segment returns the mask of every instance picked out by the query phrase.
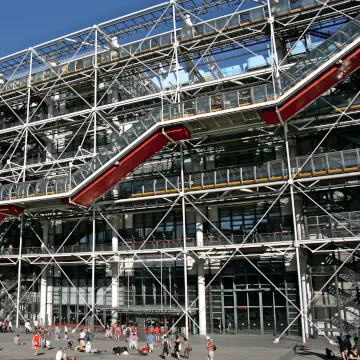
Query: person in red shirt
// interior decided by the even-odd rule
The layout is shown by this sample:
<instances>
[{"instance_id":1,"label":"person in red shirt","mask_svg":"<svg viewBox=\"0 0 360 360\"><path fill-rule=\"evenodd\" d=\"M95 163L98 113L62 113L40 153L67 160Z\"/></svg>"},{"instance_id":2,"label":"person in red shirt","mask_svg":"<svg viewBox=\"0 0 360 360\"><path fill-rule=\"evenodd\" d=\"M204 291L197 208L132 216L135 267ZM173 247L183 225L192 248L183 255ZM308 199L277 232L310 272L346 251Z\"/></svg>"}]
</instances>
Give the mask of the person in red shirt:
<instances>
[{"instance_id":1,"label":"person in red shirt","mask_svg":"<svg viewBox=\"0 0 360 360\"><path fill-rule=\"evenodd\" d=\"M32 347L34 351L34 356L37 356L38 354L38 350L40 347L41 340L40 335L37 331L33 336L32 345Z\"/></svg>"},{"instance_id":2,"label":"person in red shirt","mask_svg":"<svg viewBox=\"0 0 360 360\"><path fill-rule=\"evenodd\" d=\"M160 330L158 326L156 325L154 329L153 328L153 332L155 336L155 341L159 342L160 338L159 336Z\"/></svg>"}]
</instances>

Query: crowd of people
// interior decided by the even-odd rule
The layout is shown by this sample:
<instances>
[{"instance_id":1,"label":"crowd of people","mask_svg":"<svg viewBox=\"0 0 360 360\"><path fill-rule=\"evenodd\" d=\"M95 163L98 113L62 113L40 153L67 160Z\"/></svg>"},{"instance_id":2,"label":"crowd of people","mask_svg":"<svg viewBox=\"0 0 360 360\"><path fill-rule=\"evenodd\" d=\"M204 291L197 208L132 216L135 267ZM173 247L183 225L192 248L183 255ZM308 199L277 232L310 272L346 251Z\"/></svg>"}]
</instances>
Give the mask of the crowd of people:
<instances>
[{"instance_id":1,"label":"crowd of people","mask_svg":"<svg viewBox=\"0 0 360 360\"><path fill-rule=\"evenodd\" d=\"M3 333L8 332L12 332L12 327L13 327L11 319L10 320L6 319L1 321L0 322L0 332Z\"/></svg>"},{"instance_id":2,"label":"crowd of people","mask_svg":"<svg viewBox=\"0 0 360 360\"><path fill-rule=\"evenodd\" d=\"M145 345L140 345L140 340L139 331L136 325L128 326L124 327L118 324L112 325L108 323L105 329L105 338L110 339L121 340L123 336L127 344L128 351L135 350L141 354L145 354L154 352L154 344L159 343L161 347L161 353L165 359L170 354L170 350L174 349L174 356L178 359L180 359L180 354L183 348L183 357L188 359L192 348L189 344L188 340L185 336L182 343L180 336L176 335L173 345L172 343L166 334L162 334L160 327L156 325L154 327L145 329ZM213 360L213 354L209 359Z\"/></svg>"},{"instance_id":3,"label":"crowd of people","mask_svg":"<svg viewBox=\"0 0 360 360\"><path fill-rule=\"evenodd\" d=\"M178 334L170 338L167 333L162 333L161 329L157 326L147 329L139 335L139 330L136 325L130 326L111 325L109 323L105 328L105 339L112 339L117 341L121 340L125 341L127 346L121 347L127 349L129 353L134 351L143 355L154 352L154 345L158 344L160 352L164 359L168 357L173 350L173 356L179 360L182 357L188 360L192 349L187 338L183 337ZM32 325L28 320L25 324L26 333L31 333L32 337L31 346L34 356L38 355L40 349L50 350L52 337L56 340L65 340L64 345L57 350L55 360L65 360L69 359L65 351L75 351L89 353L101 353L92 347L92 339L93 341L92 329L87 325L79 329L79 335L77 338L75 330L69 332L67 325L62 327L56 326L51 329L45 327L42 320L39 321L35 320ZM207 350L208 360L213 360L216 348L211 339L207 338L206 348ZM13 339L14 345L25 345L18 333ZM11 322L4 326L4 322L0 322L2 329L9 329L7 331L11 331ZM145 341L140 345L140 336ZM73 341L68 335L72 335ZM77 339L77 343L74 345L75 339Z\"/></svg>"}]
</instances>

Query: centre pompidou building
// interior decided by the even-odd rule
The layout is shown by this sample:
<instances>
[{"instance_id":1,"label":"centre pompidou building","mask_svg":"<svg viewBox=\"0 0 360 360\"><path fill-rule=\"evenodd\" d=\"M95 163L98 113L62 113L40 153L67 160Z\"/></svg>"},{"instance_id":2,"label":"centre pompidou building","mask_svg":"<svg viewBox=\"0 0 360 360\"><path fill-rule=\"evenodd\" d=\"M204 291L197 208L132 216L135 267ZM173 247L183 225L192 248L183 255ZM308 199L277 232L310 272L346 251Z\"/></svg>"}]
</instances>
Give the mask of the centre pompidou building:
<instances>
[{"instance_id":1,"label":"centre pompidou building","mask_svg":"<svg viewBox=\"0 0 360 360\"><path fill-rule=\"evenodd\" d=\"M356 333L360 325L359 298L360 170L359 99L360 33L359 2L351 0L284 0L274 1L202 0L173 0L75 32L0 59L0 317L14 319L18 327L28 319L39 320L50 326L61 323L76 328L86 323L99 329L107 323L136 324L142 329L158 324L166 331L199 334L215 333L236 334L246 333L292 335L333 337L338 334Z\"/></svg>"}]
</instances>

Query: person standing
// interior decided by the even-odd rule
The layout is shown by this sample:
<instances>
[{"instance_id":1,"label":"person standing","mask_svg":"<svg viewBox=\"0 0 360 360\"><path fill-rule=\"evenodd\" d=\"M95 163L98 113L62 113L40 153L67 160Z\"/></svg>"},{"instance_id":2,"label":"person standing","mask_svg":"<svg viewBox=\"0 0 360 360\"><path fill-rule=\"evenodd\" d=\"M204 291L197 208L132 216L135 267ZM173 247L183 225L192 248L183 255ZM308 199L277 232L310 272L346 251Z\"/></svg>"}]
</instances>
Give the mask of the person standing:
<instances>
[{"instance_id":1,"label":"person standing","mask_svg":"<svg viewBox=\"0 0 360 360\"><path fill-rule=\"evenodd\" d=\"M9 255L13 255L13 246L11 243L8 248L9 254Z\"/></svg>"},{"instance_id":2,"label":"person standing","mask_svg":"<svg viewBox=\"0 0 360 360\"><path fill-rule=\"evenodd\" d=\"M37 319L36 321L35 319L34 324L35 331L37 331L39 327L39 323Z\"/></svg>"},{"instance_id":3,"label":"person standing","mask_svg":"<svg viewBox=\"0 0 360 360\"><path fill-rule=\"evenodd\" d=\"M9 332L12 332L12 323L11 318L8 323L8 326Z\"/></svg>"},{"instance_id":4,"label":"person standing","mask_svg":"<svg viewBox=\"0 0 360 360\"><path fill-rule=\"evenodd\" d=\"M150 332L147 337L147 342L149 349L150 352L153 352L154 350L154 344L153 346L155 339L154 335Z\"/></svg>"},{"instance_id":5,"label":"person standing","mask_svg":"<svg viewBox=\"0 0 360 360\"><path fill-rule=\"evenodd\" d=\"M181 343L179 336L180 335L176 335L174 349L175 354L178 360L180 360Z\"/></svg>"},{"instance_id":6,"label":"person standing","mask_svg":"<svg viewBox=\"0 0 360 360\"><path fill-rule=\"evenodd\" d=\"M188 344L188 340L185 336L184 338L184 358L189 359L190 347L189 342Z\"/></svg>"},{"instance_id":7,"label":"person standing","mask_svg":"<svg viewBox=\"0 0 360 360\"><path fill-rule=\"evenodd\" d=\"M32 347L34 352L34 356L37 356L38 354L38 349L40 348L41 344L41 340L40 336L38 332L34 332L36 333L33 335L32 343Z\"/></svg>"},{"instance_id":8,"label":"person standing","mask_svg":"<svg viewBox=\"0 0 360 360\"><path fill-rule=\"evenodd\" d=\"M60 332L60 328L57 326L56 325L54 332L56 341L57 340L59 340Z\"/></svg>"},{"instance_id":9,"label":"person standing","mask_svg":"<svg viewBox=\"0 0 360 360\"><path fill-rule=\"evenodd\" d=\"M160 338L159 336L160 330L158 326L156 325L154 328L153 332L154 332L155 337L155 341L159 342Z\"/></svg>"},{"instance_id":10,"label":"person standing","mask_svg":"<svg viewBox=\"0 0 360 360\"><path fill-rule=\"evenodd\" d=\"M67 340L68 338L68 327L66 326L64 326L64 339Z\"/></svg>"},{"instance_id":11,"label":"person standing","mask_svg":"<svg viewBox=\"0 0 360 360\"><path fill-rule=\"evenodd\" d=\"M213 343L212 339L208 338L208 339L206 347L208 352L208 360L213 360L214 358L215 345Z\"/></svg>"},{"instance_id":12,"label":"person standing","mask_svg":"<svg viewBox=\"0 0 360 360\"><path fill-rule=\"evenodd\" d=\"M45 345L48 351L49 349L50 351L51 342L50 337L51 339L51 332L49 331L45 333Z\"/></svg>"},{"instance_id":13,"label":"person standing","mask_svg":"<svg viewBox=\"0 0 360 360\"><path fill-rule=\"evenodd\" d=\"M115 340L119 341L120 340L121 330L119 324L116 324L115 329Z\"/></svg>"},{"instance_id":14,"label":"person standing","mask_svg":"<svg viewBox=\"0 0 360 360\"><path fill-rule=\"evenodd\" d=\"M44 334L42 333L40 336L40 346L42 349L46 347L46 339Z\"/></svg>"},{"instance_id":15,"label":"person standing","mask_svg":"<svg viewBox=\"0 0 360 360\"><path fill-rule=\"evenodd\" d=\"M170 342L168 340L166 335L164 335L163 340L163 352L164 360L168 355L169 357L169 351L171 348Z\"/></svg>"},{"instance_id":16,"label":"person standing","mask_svg":"<svg viewBox=\"0 0 360 360\"><path fill-rule=\"evenodd\" d=\"M131 331L129 336L128 339L129 349L133 349L134 345L134 335L132 331Z\"/></svg>"},{"instance_id":17,"label":"person standing","mask_svg":"<svg viewBox=\"0 0 360 360\"><path fill-rule=\"evenodd\" d=\"M32 331L30 322L28 320L25 322L25 326L26 334L27 334Z\"/></svg>"}]
</instances>

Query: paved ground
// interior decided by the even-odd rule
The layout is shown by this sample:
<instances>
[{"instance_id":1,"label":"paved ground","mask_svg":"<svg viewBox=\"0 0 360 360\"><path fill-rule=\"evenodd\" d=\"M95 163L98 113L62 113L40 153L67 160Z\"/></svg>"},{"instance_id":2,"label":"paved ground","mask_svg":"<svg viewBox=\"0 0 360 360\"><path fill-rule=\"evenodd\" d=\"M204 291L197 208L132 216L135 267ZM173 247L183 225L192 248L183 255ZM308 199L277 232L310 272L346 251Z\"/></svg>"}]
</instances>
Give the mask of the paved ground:
<instances>
[{"instance_id":1,"label":"paved ground","mask_svg":"<svg viewBox=\"0 0 360 360\"><path fill-rule=\"evenodd\" d=\"M325 348L328 347L337 355L338 351L336 346L328 345L325 339L309 340L306 346L302 346L300 338L283 338L278 345L273 343L274 338L269 336L248 335L234 336L236 335L226 336L218 335L213 337L217 350L215 354L215 360L245 359L258 360L270 359L273 360L296 360L300 359L307 360L316 360L325 359ZM13 344L13 339L16 333L8 333L4 334L0 334L0 360L16 360L37 359L33 355L31 348L31 335L20 334L21 339L27 344L23 346L17 346ZM123 338L118 342L111 340L104 339L102 334L93 340L93 347L102 351L102 355L79 353L72 351L67 351L67 357L75 356L79 359L112 359L117 358L111 353L113 346L125 344ZM206 360L205 338L199 336L195 336L189 339L194 351L190 353L190 359L201 360ZM44 350L39 351L38 360L54 360L56 352L58 348L66 345L65 340L52 340L52 346L54 346L50 351ZM151 360L156 359L160 359L160 344L156 344L154 353L148 355L147 359ZM134 350L130 358L135 360L144 358L145 357L137 355ZM72 335L74 340L78 336ZM144 341L140 341L140 345L144 344ZM175 358L169 357L169 360Z\"/></svg>"}]
</instances>

